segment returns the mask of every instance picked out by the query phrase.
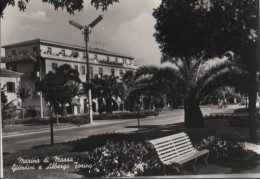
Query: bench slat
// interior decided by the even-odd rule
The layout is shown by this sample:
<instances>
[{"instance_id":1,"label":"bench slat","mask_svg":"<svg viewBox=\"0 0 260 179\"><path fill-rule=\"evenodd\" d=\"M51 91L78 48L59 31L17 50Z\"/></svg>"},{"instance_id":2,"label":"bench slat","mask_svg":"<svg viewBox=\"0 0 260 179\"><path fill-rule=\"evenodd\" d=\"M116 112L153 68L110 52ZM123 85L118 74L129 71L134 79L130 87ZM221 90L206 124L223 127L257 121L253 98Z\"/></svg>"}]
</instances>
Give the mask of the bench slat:
<instances>
[{"instance_id":1,"label":"bench slat","mask_svg":"<svg viewBox=\"0 0 260 179\"><path fill-rule=\"evenodd\" d=\"M183 139L188 139L187 135L185 138L181 138L174 140L160 141L162 142L156 143L151 143L155 146L153 147L160 147L168 144L169 143L175 143L185 140Z\"/></svg>"},{"instance_id":2,"label":"bench slat","mask_svg":"<svg viewBox=\"0 0 260 179\"><path fill-rule=\"evenodd\" d=\"M161 159L163 163L164 162L168 162L170 159L172 162L179 163L174 161L176 161L176 160L185 156L186 155L180 155L176 154L178 155L169 156ZM191 150L187 153L185 154L187 155L192 154L196 152L197 151Z\"/></svg>"},{"instance_id":3,"label":"bench slat","mask_svg":"<svg viewBox=\"0 0 260 179\"><path fill-rule=\"evenodd\" d=\"M180 151L184 151L182 150L192 148L193 150L193 146L189 145L183 145L182 148L177 148L175 145L175 148L172 147L164 149L165 150L157 150L157 151L159 155L163 155L168 152L172 151L176 151L178 153Z\"/></svg>"},{"instance_id":4,"label":"bench slat","mask_svg":"<svg viewBox=\"0 0 260 179\"><path fill-rule=\"evenodd\" d=\"M167 149L171 147L174 147L175 145L175 148L180 148L178 147L190 145L192 146L192 143L190 142L184 141L177 143L177 144L171 141L172 142L167 143L169 144L165 144L162 146L158 146L160 147L156 146L154 147L160 151L161 150Z\"/></svg>"},{"instance_id":5,"label":"bench slat","mask_svg":"<svg viewBox=\"0 0 260 179\"><path fill-rule=\"evenodd\" d=\"M170 156L177 158L180 156L180 157L185 155L185 153L188 153L192 151L197 151L193 149L189 149L181 152L178 152L172 151L167 154L163 155L159 155L161 156L161 158L165 159L169 157ZM172 155L173 154L175 155Z\"/></svg>"},{"instance_id":6,"label":"bench slat","mask_svg":"<svg viewBox=\"0 0 260 179\"><path fill-rule=\"evenodd\" d=\"M171 140L178 137L183 136L187 136L187 134L183 132L181 133L180 133L168 136L164 137L158 139L150 140L151 143L155 144L162 141L169 140L170 139Z\"/></svg>"}]
</instances>

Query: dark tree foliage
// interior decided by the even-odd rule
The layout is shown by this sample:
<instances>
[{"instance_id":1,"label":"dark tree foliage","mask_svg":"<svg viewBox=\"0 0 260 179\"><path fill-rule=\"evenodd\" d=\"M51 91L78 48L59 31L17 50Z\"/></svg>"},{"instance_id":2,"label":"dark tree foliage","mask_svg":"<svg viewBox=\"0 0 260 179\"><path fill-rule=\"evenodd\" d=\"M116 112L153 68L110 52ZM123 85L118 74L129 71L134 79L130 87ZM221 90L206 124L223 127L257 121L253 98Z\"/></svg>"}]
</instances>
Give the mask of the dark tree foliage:
<instances>
[{"instance_id":1,"label":"dark tree foliage","mask_svg":"<svg viewBox=\"0 0 260 179\"><path fill-rule=\"evenodd\" d=\"M3 104L7 103L8 99L7 101L7 96L5 95L5 91L1 89L1 103Z\"/></svg>"},{"instance_id":2,"label":"dark tree foliage","mask_svg":"<svg viewBox=\"0 0 260 179\"><path fill-rule=\"evenodd\" d=\"M52 5L53 5L55 10L62 9L66 9L66 11L70 14L74 14L75 11L81 11L84 7L84 0L42 0L42 2L51 4ZM108 6L113 4L119 2L119 0L91 0L91 5L95 7L97 9L101 8L103 11L106 10L107 10ZM15 0L1 0L0 9L0 16L4 16L3 15L4 10L8 5L15 6ZM25 11L27 3L31 2L29 1L31 0L18 0L17 5L21 11Z\"/></svg>"},{"instance_id":3,"label":"dark tree foliage","mask_svg":"<svg viewBox=\"0 0 260 179\"><path fill-rule=\"evenodd\" d=\"M200 57L205 60L216 57L222 57L231 52L240 58L239 64L248 72L249 98L250 130L249 130L251 142L255 139L255 122L254 117L256 105L256 100L257 84L256 75L259 68L259 63L257 49L259 43L258 38L259 30L258 32L259 16L258 11L259 5L257 0L191 0L187 1L181 0L162 0L161 5L155 10L153 14L157 21L155 27L156 31L155 36L157 41L160 45L160 49L163 54L162 62L168 61L175 62L181 59L187 61L187 65L191 60L191 59Z\"/></svg>"},{"instance_id":4,"label":"dark tree foliage","mask_svg":"<svg viewBox=\"0 0 260 179\"><path fill-rule=\"evenodd\" d=\"M56 72L49 72L45 77L40 83L39 86L39 90L42 91L45 101L50 103L50 111L51 115L50 119L51 137L51 144L53 145L54 141L53 140L53 112L57 113L61 110L60 106L64 107L65 102L66 103L70 103L72 98L73 97L78 94L79 90L79 85L81 82L79 78L79 74L77 70L72 69L70 65L66 64L64 64L56 69Z\"/></svg>"}]
</instances>

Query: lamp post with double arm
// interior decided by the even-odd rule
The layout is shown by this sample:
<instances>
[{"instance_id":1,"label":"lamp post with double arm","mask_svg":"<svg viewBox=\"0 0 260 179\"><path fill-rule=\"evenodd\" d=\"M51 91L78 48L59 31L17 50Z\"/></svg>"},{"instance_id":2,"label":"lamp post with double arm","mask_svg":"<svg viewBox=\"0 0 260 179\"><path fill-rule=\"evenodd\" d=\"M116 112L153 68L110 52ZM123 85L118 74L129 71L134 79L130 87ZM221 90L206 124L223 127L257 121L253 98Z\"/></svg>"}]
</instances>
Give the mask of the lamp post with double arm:
<instances>
[{"instance_id":1,"label":"lamp post with double arm","mask_svg":"<svg viewBox=\"0 0 260 179\"><path fill-rule=\"evenodd\" d=\"M79 29L79 30L83 30L84 38L86 49L86 60L87 74L86 81L88 85L90 84L89 61L89 46L88 44L89 40L90 28L92 28L98 24L103 18L102 14L93 21L88 25L82 26L84 25L79 24L79 23L72 20L69 21L70 24L75 27ZM90 124L93 124L93 118L92 101L91 90L89 87L88 92L88 98L89 112Z\"/></svg>"}]
</instances>

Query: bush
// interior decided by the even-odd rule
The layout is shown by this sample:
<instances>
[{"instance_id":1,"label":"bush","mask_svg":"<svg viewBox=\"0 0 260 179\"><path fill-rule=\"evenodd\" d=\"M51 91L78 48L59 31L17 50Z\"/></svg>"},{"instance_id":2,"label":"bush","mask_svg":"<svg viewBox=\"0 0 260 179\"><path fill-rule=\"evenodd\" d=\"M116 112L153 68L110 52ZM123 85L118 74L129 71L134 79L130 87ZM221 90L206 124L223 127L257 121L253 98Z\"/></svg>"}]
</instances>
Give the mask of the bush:
<instances>
[{"instance_id":1,"label":"bush","mask_svg":"<svg viewBox=\"0 0 260 179\"><path fill-rule=\"evenodd\" d=\"M157 116L159 115L159 111L157 110L142 110L144 111L139 111L138 114L135 110L135 112L125 112L109 113L99 114L93 115L93 119L96 120L101 120L118 119L136 119L139 114L139 118L145 118L151 116Z\"/></svg>"},{"instance_id":2,"label":"bush","mask_svg":"<svg viewBox=\"0 0 260 179\"><path fill-rule=\"evenodd\" d=\"M200 150L207 148L209 150L210 150L209 156L209 160L216 161L235 161L242 160L246 158L251 155L256 155L255 153L251 151L245 150L244 145L243 143L229 140L226 140L226 139L214 136L213 136L206 138L201 141L200 142L200 143L195 145L196 148Z\"/></svg>"},{"instance_id":3,"label":"bush","mask_svg":"<svg viewBox=\"0 0 260 179\"><path fill-rule=\"evenodd\" d=\"M236 118L230 119L228 120L231 127L248 127L249 126L248 121L249 123L248 117L238 117L240 118Z\"/></svg>"},{"instance_id":4,"label":"bush","mask_svg":"<svg viewBox=\"0 0 260 179\"><path fill-rule=\"evenodd\" d=\"M155 150L152 145L146 142L125 142L127 141L118 142L108 141L105 146L99 147L88 153L88 157L81 161L81 163L87 163L89 164L88 168L80 169L80 173L88 177L126 177L154 175L177 174L182 174L183 172L178 165L174 165L166 166L161 163L157 155Z\"/></svg>"},{"instance_id":5,"label":"bush","mask_svg":"<svg viewBox=\"0 0 260 179\"><path fill-rule=\"evenodd\" d=\"M86 114L82 114L84 115L70 115L58 117L60 118L58 119L60 123L72 123L77 125L81 125L90 123L89 116ZM57 122L56 117L54 121L55 122Z\"/></svg>"},{"instance_id":6,"label":"bush","mask_svg":"<svg viewBox=\"0 0 260 179\"><path fill-rule=\"evenodd\" d=\"M40 110L36 108L38 107L36 107L30 106L26 109L25 116L26 117L35 117L40 116Z\"/></svg>"},{"instance_id":7,"label":"bush","mask_svg":"<svg viewBox=\"0 0 260 179\"><path fill-rule=\"evenodd\" d=\"M49 122L49 118L33 117L27 117L29 118L19 119L15 120L14 123L15 124L37 124L35 125L39 124L43 125L45 124L49 124L50 120Z\"/></svg>"},{"instance_id":8,"label":"bush","mask_svg":"<svg viewBox=\"0 0 260 179\"><path fill-rule=\"evenodd\" d=\"M89 123L89 119L88 115L70 115L66 116L59 116L59 122L62 123L72 123L78 125L87 124ZM14 120L14 124L32 124L41 125L45 125L50 123L50 118L48 117L44 118L36 117L27 117L29 118L19 119ZM56 123L57 121L56 117L54 117L53 122Z\"/></svg>"},{"instance_id":9,"label":"bush","mask_svg":"<svg viewBox=\"0 0 260 179\"><path fill-rule=\"evenodd\" d=\"M241 114L248 114L248 109L246 108L238 108L240 109L235 109L233 113L235 113L238 114L236 113ZM260 109L260 108L256 108L256 113L259 113Z\"/></svg>"}]
</instances>

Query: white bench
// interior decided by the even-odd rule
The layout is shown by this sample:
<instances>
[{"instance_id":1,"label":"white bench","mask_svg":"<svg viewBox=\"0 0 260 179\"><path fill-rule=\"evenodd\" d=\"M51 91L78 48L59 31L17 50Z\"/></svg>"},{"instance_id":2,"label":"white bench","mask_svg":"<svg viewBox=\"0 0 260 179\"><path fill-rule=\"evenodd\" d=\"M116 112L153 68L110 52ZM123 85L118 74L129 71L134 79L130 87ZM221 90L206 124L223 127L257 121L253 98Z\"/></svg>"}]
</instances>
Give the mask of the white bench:
<instances>
[{"instance_id":1,"label":"white bench","mask_svg":"<svg viewBox=\"0 0 260 179\"><path fill-rule=\"evenodd\" d=\"M162 163L168 165L172 163L177 163L181 165L181 166L185 163L193 160L193 170L196 171L195 165L196 163L197 158L203 155L205 155L204 160L206 164L208 164L207 159L207 158L209 154L209 150L206 149L201 151L196 150L193 146L189 138L186 133L182 132L183 133L180 133L164 137L148 141L153 144Z\"/></svg>"}]
</instances>

